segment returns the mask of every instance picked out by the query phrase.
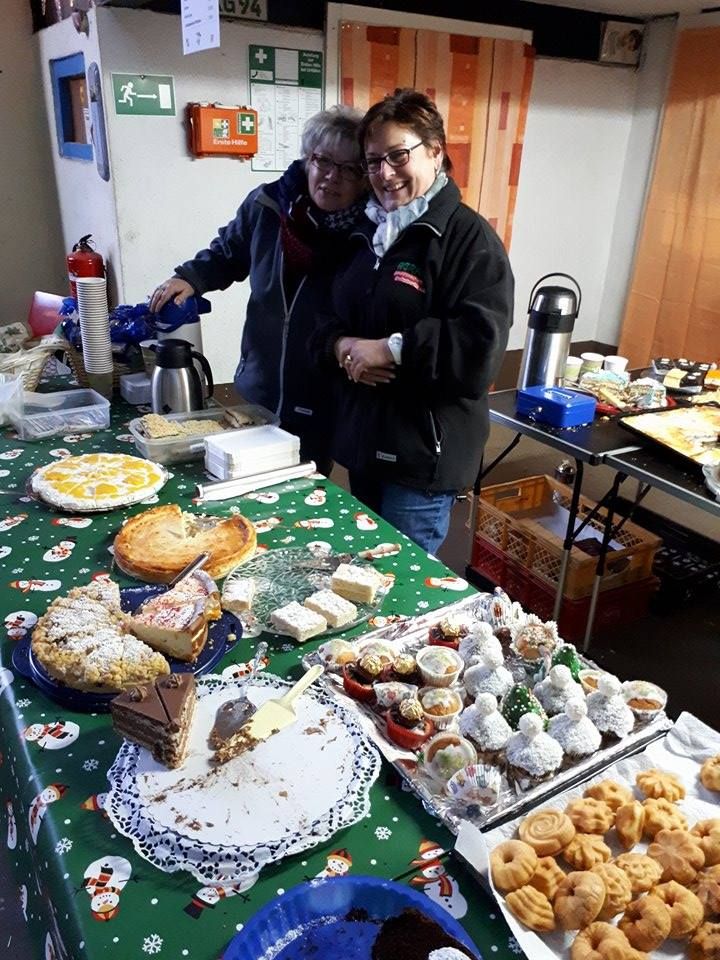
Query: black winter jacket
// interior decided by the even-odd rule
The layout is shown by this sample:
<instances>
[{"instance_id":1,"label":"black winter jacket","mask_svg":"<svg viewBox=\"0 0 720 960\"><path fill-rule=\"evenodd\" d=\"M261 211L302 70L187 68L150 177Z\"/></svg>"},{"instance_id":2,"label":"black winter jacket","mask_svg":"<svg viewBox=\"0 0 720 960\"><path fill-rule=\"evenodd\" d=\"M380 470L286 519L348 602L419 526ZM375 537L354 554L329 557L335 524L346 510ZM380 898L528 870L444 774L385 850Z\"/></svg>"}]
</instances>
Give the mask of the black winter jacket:
<instances>
[{"instance_id":1,"label":"black winter jacket","mask_svg":"<svg viewBox=\"0 0 720 960\"><path fill-rule=\"evenodd\" d=\"M376 226L368 222L350 236L357 249L349 264L337 275L333 288L333 317L327 318L313 340L313 352L334 379L336 394L336 422L331 453L347 469L368 472L381 479L433 492L465 490L474 483L489 430L487 394L500 366L512 322L514 282L508 258L499 238L487 221L461 202L458 188L452 180L432 198L427 213L407 227L381 259L377 259L370 242ZM338 368L332 351L337 338L344 335L373 339L386 337L395 331L403 333L402 361L391 384L372 387L350 382Z\"/></svg>"}]
</instances>

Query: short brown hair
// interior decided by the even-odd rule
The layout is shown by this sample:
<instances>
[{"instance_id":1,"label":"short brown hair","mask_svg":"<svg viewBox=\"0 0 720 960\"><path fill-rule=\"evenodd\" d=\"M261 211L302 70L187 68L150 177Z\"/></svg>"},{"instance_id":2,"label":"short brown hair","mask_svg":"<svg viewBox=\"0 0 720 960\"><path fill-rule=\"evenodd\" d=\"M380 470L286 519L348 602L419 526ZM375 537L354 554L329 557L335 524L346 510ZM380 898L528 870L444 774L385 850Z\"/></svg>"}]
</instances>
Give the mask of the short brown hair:
<instances>
[{"instance_id":1,"label":"short brown hair","mask_svg":"<svg viewBox=\"0 0 720 960\"><path fill-rule=\"evenodd\" d=\"M448 154L446 138L443 119L435 104L426 94L411 88L396 88L394 92L370 107L358 127L359 142L363 151L371 128L386 122L394 122L402 126L410 127L425 144L439 143L443 151L443 160L442 169L449 173L452 169L452 163Z\"/></svg>"}]
</instances>

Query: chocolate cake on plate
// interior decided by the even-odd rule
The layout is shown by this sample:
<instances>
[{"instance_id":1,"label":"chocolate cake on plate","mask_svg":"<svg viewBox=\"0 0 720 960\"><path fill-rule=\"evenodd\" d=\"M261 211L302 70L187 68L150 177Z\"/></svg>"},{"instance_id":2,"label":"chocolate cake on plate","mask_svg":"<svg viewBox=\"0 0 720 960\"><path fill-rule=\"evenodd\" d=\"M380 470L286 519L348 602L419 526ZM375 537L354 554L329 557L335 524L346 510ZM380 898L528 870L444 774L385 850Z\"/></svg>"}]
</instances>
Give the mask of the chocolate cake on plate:
<instances>
[{"instance_id":1,"label":"chocolate cake on plate","mask_svg":"<svg viewBox=\"0 0 720 960\"><path fill-rule=\"evenodd\" d=\"M110 703L113 725L118 733L150 751L154 759L170 768L178 768L185 758L189 733L196 705L195 677L189 673L171 673L152 684L136 685L123 692Z\"/></svg>"}]
</instances>

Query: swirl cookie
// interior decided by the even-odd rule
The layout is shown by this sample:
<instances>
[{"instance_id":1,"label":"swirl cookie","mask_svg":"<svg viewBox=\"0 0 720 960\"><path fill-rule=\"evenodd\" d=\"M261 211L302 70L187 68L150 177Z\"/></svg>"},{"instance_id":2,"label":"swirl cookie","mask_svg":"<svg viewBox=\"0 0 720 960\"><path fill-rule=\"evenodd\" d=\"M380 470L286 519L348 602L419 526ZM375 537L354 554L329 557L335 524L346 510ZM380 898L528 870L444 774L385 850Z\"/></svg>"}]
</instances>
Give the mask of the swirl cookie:
<instances>
[{"instance_id":1,"label":"swirl cookie","mask_svg":"<svg viewBox=\"0 0 720 960\"><path fill-rule=\"evenodd\" d=\"M690 941L688 953L690 960L718 960L720 957L720 923L714 923L706 922L701 925L695 933Z\"/></svg>"},{"instance_id":2,"label":"swirl cookie","mask_svg":"<svg viewBox=\"0 0 720 960\"><path fill-rule=\"evenodd\" d=\"M538 932L549 932L555 929L555 919L552 906L547 898L535 887L527 885L506 894L506 903L508 908L518 920L531 929Z\"/></svg>"},{"instance_id":3,"label":"swirl cookie","mask_svg":"<svg viewBox=\"0 0 720 960\"><path fill-rule=\"evenodd\" d=\"M615 817L613 812L606 802L592 798L578 798L568 804L565 812L572 822L577 832L604 835L613 824Z\"/></svg>"},{"instance_id":4,"label":"swirl cookie","mask_svg":"<svg viewBox=\"0 0 720 960\"><path fill-rule=\"evenodd\" d=\"M720 913L720 865L716 865L698 873L692 885L691 889L702 903L706 918Z\"/></svg>"},{"instance_id":5,"label":"swirl cookie","mask_svg":"<svg viewBox=\"0 0 720 960\"><path fill-rule=\"evenodd\" d=\"M700 780L705 788L712 791L720 791L720 754L709 758L703 763L700 773Z\"/></svg>"},{"instance_id":6,"label":"swirl cookie","mask_svg":"<svg viewBox=\"0 0 720 960\"><path fill-rule=\"evenodd\" d=\"M502 892L513 891L527 884L534 874L537 867L538 859L536 852L532 847L522 841L516 840L507 840L495 847L490 856L490 864L493 883Z\"/></svg>"},{"instance_id":7,"label":"swirl cookie","mask_svg":"<svg viewBox=\"0 0 720 960\"><path fill-rule=\"evenodd\" d=\"M645 810L644 834L653 839L660 830L687 830L688 825L685 817L679 808L664 798L648 798L642 803Z\"/></svg>"},{"instance_id":8,"label":"swirl cookie","mask_svg":"<svg viewBox=\"0 0 720 960\"><path fill-rule=\"evenodd\" d=\"M519 824L518 833L521 840L533 847L537 854L542 857L555 855L561 852L575 836L576 830L571 820L566 814L554 809L545 809L529 815Z\"/></svg>"},{"instance_id":9,"label":"swirl cookie","mask_svg":"<svg viewBox=\"0 0 720 960\"><path fill-rule=\"evenodd\" d=\"M700 838L700 844L705 855L705 866L712 866L720 863L720 819L715 818L698 822L692 828L690 833Z\"/></svg>"},{"instance_id":10,"label":"swirl cookie","mask_svg":"<svg viewBox=\"0 0 720 960\"><path fill-rule=\"evenodd\" d=\"M658 862L644 854L634 853L626 853L618 856L612 862L626 873L630 881L633 895L649 891L659 882L662 872L662 868Z\"/></svg>"},{"instance_id":11,"label":"swirl cookie","mask_svg":"<svg viewBox=\"0 0 720 960\"><path fill-rule=\"evenodd\" d=\"M636 785L646 797L659 798L664 798L674 803L686 796L685 787L676 775L653 768L636 774Z\"/></svg>"},{"instance_id":12,"label":"swirl cookie","mask_svg":"<svg viewBox=\"0 0 720 960\"><path fill-rule=\"evenodd\" d=\"M562 853L563 859L576 870L589 870L596 864L609 861L611 856L611 850L599 835L591 834L577 833Z\"/></svg>"},{"instance_id":13,"label":"swirl cookie","mask_svg":"<svg viewBox=\"0 0 720 960\"><path fill-rule=\"evenodd\" d=\"M542 893L552 902L556 894L559 885L566 875L553 856L548 856L539 858L537 868L529 884L537 889Z\"/></svg>"},{"instance_id":14,"label":"swirl cookie","mask_svg":"<svg viewBox=\"0 0 720 960\"><path fill-rule=\"evenodd\" d=\"M617 927L606 922L595 921L579 933L572 945L570 951L570 960L639 960L624 933Z\"/></svg>"},{"instance_id":15,"label":"swirl cookie","mask_svg":"<svg viewBox=\"0 0 720 960\"><path fill-rule=\"evenodd\" d=\"M703 922L704 914L703 905L695 894L675 881L670 881L658 885L653 889L653 894L661 899L669 910L671 922L669 937L675 939L686 937L694 931Z\"/></svg>"},{"instance_id":16,"label":"swirl cookie","mask_svg":"<svg viewBox=\"0 0 720 960\"><path fill-rule=\"evenodd\" d=\"M615 826L618 839L625 850L630 850L639 842L642 837L645 819L645 809L639 801L632 800L628 803L624 804L617 809L615 817Z\"/></svg>"},{"instance_id":17,"label":"swirl cookie","mask_svg":"<svg viewBox=\"0 0 720 960\"><path fill-rule=\"evenodd\" d=\"M653 842L648 846L647 854L659 863L663 869L661 880L665 882L673 880L686 886L692 883L697 873L703 866L705 862L705 857L700 844L700 839L685 830L662 830L657 833Z\"/></svg>"},{"instance_id":18,"label":"swirl cookie","mask_svg":"<svg viewBox=\"0 0 720 960\"><path fill-rule=\"evenodd\" d=\"M576 871L568 874L559 885L554 902L555 917L560 927L565 930L577 930L585 927L597 918L603 906L606 891L602 877L589 871Z\"/></svg>"},{"instance_id":19,"label":"swirl cookie","mask_svg":"<svg viewBox=\"0 0 720 960\"><path fill-rule=\"evenodd\" d=\"M635 949L645 951L652 951L661 945L667 938L670 933L671 925L670 913L662 899L649 895L631 902L627 907L623 916L618 923L618 927L625 935L630 943Z\"/></svg>"},{"instance_id":20,"label":"swirl cookie","mask_svg":"<svg viewBox=\"0 0 720 960\"><path fill-rule=\"evenodd\" d=\"M632 899L632 889L630 879L622 869L612 863L601 863L592 867L592 872L598 875L604 882L606 893L605 899L597 919L610 920L619 913L623 911Z\"/></svg>"},{"instance_id":21,"label":"swirl cookie","mask_svg":"<svg viewBox=\"0 0 720 960\"><path fill-rule=\"evenodd\" d=\"M603 801L609 805L613 810L617 810L620 806L631 801L633 797L632 791L627 787L613 780L607 779L594 784L588 787L584 792L583 796Z\"/></svg>"}]
</instances>

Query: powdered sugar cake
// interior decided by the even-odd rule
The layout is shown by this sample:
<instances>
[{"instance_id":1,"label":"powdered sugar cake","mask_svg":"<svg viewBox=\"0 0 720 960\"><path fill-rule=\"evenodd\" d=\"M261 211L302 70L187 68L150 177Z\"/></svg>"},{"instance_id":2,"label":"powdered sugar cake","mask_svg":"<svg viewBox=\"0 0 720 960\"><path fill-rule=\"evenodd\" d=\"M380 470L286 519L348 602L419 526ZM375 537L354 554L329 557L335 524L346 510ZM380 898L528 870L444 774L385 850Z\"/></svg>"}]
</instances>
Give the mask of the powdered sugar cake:
<instances>
[{"instance_id":1,"label":"powdered sugar cake","mask_svg":"<svg viewBox=\"0 0 720 960\"><path fill-rule=\"evenodd\" d=\"M225 518L183 512L178 504L168 504L147 510L130 518L114 539L114 560L125 573L147 582L167 583L201 553L207 552L210 557L203 568L211 578L221 578L253 554L256 546L256 535L254 525L240 514Z\"/></svg>"}]
</instances>

